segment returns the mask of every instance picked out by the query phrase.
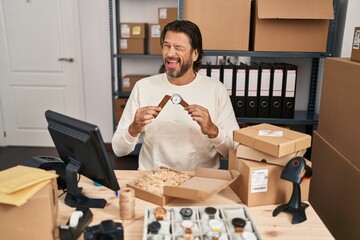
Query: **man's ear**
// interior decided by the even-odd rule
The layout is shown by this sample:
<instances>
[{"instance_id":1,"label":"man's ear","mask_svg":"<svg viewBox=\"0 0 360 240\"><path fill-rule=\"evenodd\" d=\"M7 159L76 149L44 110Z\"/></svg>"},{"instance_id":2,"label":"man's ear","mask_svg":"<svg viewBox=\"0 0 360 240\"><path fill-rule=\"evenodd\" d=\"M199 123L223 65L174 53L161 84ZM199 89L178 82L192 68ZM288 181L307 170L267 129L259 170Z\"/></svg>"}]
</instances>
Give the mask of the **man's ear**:
<instances>
[{"instance_id":1,"label":"man's ear","mask_svg":"<svg viewBox=\"0 0 360 240\"><path fill-rule=\"evenodd\" d=\"M198 54L198 49L195 49L193 52L193 62L194 62L198 59L199 53Z\"/></svg>"}]
</instances>

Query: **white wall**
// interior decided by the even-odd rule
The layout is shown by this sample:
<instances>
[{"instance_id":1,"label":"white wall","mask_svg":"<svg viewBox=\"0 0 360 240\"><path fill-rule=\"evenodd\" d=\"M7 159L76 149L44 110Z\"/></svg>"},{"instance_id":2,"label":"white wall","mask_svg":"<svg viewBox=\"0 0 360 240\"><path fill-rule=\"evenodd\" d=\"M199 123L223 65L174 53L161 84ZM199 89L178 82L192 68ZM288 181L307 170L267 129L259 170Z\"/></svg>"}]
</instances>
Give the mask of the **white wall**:
<instances>
[{"instance_id":1,"label":"white wall","mask_svg":"<svg viewBox=\"0 0 360 240\"><path fill-rule=\"evenodd\" d=\"M86 121L97 125L100 129L105 142L111 142L112 132L113 134L112 117L112 104L111 81L111 77L109 25L108 1L104 0L79 0L82 51L85 100L85 105Z\"/></svg>"}]
</instances>

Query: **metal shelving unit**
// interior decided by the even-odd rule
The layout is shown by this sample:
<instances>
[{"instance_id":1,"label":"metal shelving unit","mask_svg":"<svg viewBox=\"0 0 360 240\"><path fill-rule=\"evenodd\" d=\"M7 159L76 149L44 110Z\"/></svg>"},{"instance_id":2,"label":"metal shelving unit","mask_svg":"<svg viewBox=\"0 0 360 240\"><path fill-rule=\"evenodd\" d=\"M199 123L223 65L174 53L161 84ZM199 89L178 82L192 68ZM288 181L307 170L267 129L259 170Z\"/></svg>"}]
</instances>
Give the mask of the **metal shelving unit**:
<instances>
[{"instance_id":1,"label":"metal shelving unit","mask_svg":"<svg viewBox=\"0 0 360 240\"><path fill-rule=\"evenodd\" d=\"M255 57L264 57L275 58L279 57L284 58L303 58L312 59L308 104L308 109L305 111L295 111L295 117L292 119L287 119L281 118L277 119L269 118L237 118L238 122L253 124L266 122L272 124L302 125L306 126L308 134L317 128L318 120L318 116L315 112L315 106L317 86L319 62L320 58L331 57L335 51L335 41L337 26L337 18L338 14L339 0L333 0L334 10L334 19L330 21L329 27L327 53L317 52L267 52L245 51L205 51L205 56L232 56ZM121 87L122 67L122 59L137 59L158 59L162 57L159 55L127 55L117 54L117 50L114 52L114 41L116 41L118 47L119 45L119 37L114 38L114 30L113 26L114 20L113 11L115 14L117 32L119 32L120 12L119 14L120 0L109 0L109 9L111 56L111 75L113 98L118 97L128 97L130 94L125 94L120 91ZM183 0L178 0L178 13L179 19L183 19ZM118 91L115 90L115 76L117 76ZM117 65L117 70L115 70L115 62ZM114 122L114 130L117 123ZM115 8L113 8L113 1L115 4Z\"/></svg>"}]
</instances>

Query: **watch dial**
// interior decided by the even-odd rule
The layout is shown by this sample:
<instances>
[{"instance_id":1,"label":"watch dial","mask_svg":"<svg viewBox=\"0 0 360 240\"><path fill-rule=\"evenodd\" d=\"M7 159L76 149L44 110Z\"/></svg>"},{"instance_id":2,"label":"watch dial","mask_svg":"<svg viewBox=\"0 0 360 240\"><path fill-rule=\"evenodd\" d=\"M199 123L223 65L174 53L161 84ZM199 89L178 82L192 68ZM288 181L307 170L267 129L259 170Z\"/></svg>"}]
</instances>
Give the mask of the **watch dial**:
<instances>
[{"instance_id":1,"label":"watch dial","mask_svg":"<svg viewBox=\"0 0 360 240\"><path fill-rule=\"evenodd\" d=\"M191 208L182 208L180 211L180 214L181 212L182 216L187 217L191 217L193 213L193 212Z\"/></svg>"},{"instance_id":2,"label":"watch dial","mask_svg":"<svg viewBox=\"0 0 360 240\"><path fill-rule=\"evenodd\" d=\"M182 99L180 95L178 94L174 94L176 95L173 95L171 99L174 104L179 104L180 103Z\"/></svg>"}]
</instances>

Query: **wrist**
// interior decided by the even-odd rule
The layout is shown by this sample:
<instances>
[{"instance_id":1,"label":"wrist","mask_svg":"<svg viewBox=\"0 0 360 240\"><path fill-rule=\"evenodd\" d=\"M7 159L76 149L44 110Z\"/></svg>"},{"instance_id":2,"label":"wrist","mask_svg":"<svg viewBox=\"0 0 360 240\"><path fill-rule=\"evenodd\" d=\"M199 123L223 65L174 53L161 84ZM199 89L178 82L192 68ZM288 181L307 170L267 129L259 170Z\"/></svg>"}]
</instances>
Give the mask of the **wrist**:
<instances>
[{"instance_id":1,"label":"wrist","mask_svg":"<svg viewBox=\"0 0 360 240\"><path fill-rule=\"evenodd\" d=\"M209 139L216 138L218 136L219 132L218 127L214 125L214 127L210 130L208 134L207 134Z\"/></svg>"},{"instance_id":2,"label":"wrist","mask_svg":"<svg viewBox=\"0 0 360 240\"><path fill-rule=\"evenodd\" d=\"M130 125L128 129L129 134L133 137L137 137L140 133L134 125L133 123L131 124Z\"/></svg>"}]
</instances>

